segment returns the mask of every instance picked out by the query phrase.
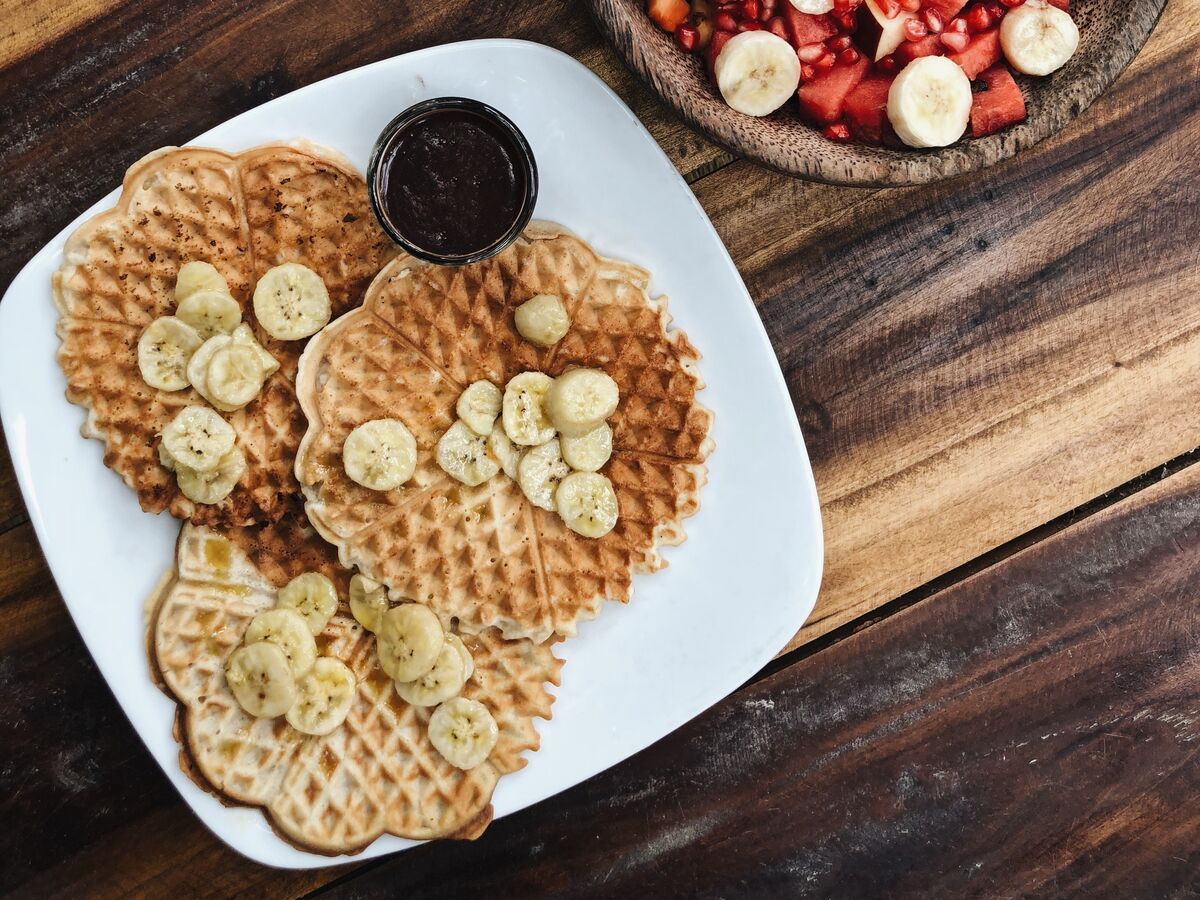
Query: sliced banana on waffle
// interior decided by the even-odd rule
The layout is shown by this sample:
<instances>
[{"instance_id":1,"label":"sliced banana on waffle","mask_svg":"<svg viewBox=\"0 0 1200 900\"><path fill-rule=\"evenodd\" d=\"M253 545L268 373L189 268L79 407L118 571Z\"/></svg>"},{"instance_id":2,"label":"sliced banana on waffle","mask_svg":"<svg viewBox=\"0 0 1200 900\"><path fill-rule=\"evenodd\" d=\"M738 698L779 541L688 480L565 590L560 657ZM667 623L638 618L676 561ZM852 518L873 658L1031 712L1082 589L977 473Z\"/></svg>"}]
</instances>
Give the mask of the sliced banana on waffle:
<instances>
[{"instance_id":1,"label":"sliced banana on waffle","mask_svg":"<svg viewBox=\"0 0 1200 900\"><path fill-rule=\"evenodd\" d=\"M189 261L181 266L177 274L175 290L175 297L177 303L200 291L213 291L228 294L229 289L226 281L214 266L209 263L200 261Z\"/></svg>"},{"instance_id":2,"label":"sliced banana on waffle","mask_svg":"<svg viewBox=\"0 0 1200 900\"><path fill-rule=\"evenodd\" d=\"M519 306L514 313L515 323L518 333L527 340L543 348L552 346L562 339L570 328L570 319L560 298L551 294L538 294Z\"/></svg>"},{"instance_id":3,"label":"sliced banana on waffle","mask_svg":"<svg viewBox=\"0 0 1200 900\"><path fill-rule=\"evenodd\" d=\"M169 467L175 471L178 485L184 496L196 503L214 505L225 499L241 479L246 469L246 461L242 450L235 446L220 458L215 469L205 472L200 472L173 461ZM160 446L160 460L168 452Z\"/></svg>"},{"instance_id":4,"label":"sliced banana on waffle","mask_svg":"<svg viewBox=\"0 0 1200 900\"><path fill-rule=\"evenodd\" d=\"M609 533L617 523L619 512L618 500L613 486L607 477L593 472L576 472L565 477L558 486L555 495L556 508L560 517L572 531L589 538L600 538Z\"/></svg>"},{"instance_id":5,"label":"sliced banana on waffle","mask_svg":"<svg viewBox=\"0 0 1200 900\"><path fill-rule=\"evenodd\" d=\"M363 575L357 573L351 577L349 589L349 603L352 614L363 628L373 633L378 630L382 616L387 610L389 606L385 587Z\"/></svg>"},{"instance_id":6,"label":"sliced banana on waffle","mask_svg":"<svg viewBox=\"0 0 1200 900\"><path fill-rule=\"evenodd\" d=\"M1042 0L1027 0L1024 4L1007 11L1000 28L1000 43L1005 56L1014 69L1026 75L1044 76L1056 71L1068 62L1078 47L1080 36L1077 25L1068 13Z\"/></svg>"},{"instance_id":7,"label":"sliced banana on waffle","mask_svg":"<svg viewBox=\"0 0 1200 900\"><path fill-rule=\"evenodd\" d=\"M270 643L256 643L237 648L230 656L225 667L226 681L238 704L249 714L258 717L270 718L284 714L292 707L297 695L295 680L285 654L277 645Z\"/></svg>"},{"instance_id":8,"label":"sliced banana on waffle","mask_svg":"<svg viewBox=\"0 0 1200 900\"><path fill-rule=\"evenodd\" d=\"M259 342L248 324L243 323L236 327L230 336L233 344L247 347L255 352L262 365L264 378L272 374L280 368L280 363Z\"/></svg>"},{"instance_id":9,"label":"sliced banana on waffle","mask_svg":"<svg viewBox=\"0 0 1200 900\"><path fill-rule=\"evenodd\" d=\"M727 41L714 62L714 72L718 88L727 104L738 112L753 116L765 116L775 111L796 93L800 78L800 63L795 50L788 42L768 30L739 32Z\"/></svg>"},{"instance_id":10,"label":"sliced banana on waffle","mask_svg":"<svg viewBox=\"0 0 1200 900\"><path fill-rule=\"evenodd\" d=\"M415 472L417 453L416 442L411 432L400 420L387 418L372 420L359 425L348 435L343 445L343 465L349 478L366 488L379 491L389 491L399 487L410 479Z\"/></svg>"},{"instance_id":11,"label":"sliced banana on waffle","mask_svg":"<svg viewBox=\"0 0 1200 900\"><path fill-rule=\"evenodd\" d=\"M410 705L425 707L434 706L459 694L465 684L466 676L463 657L455 645L446 640L430 670L420 677L408 682L395 682L394 686L398 695Z\"/></svg>"},{"instance_id":12,"label":"sliced banana on waffle","mask_svg":"<svg viewBox=\"0 0 1200 900\"><path fill-rule=\"evenodd\" d=\"M429 738L434 747L451 765L464 770L472 769L486 761L496 744L499 734L497 723L487 707L477 701L461 697L456 697L441 704L430 717L428 728Z\"/></svg>"},{"instance_id":13,"label":"sliced banana on waffle","mask_svg":"<svg viewBox=\"0 0 1200 900\"><path fill-rule=\"evenodd\" d=\"M176 315L189 324L206 340L218 334L230 335L242 322L241 307L227 291L206 289L195 291L178 301Z\"/></svg>"},{"instance_id":14,"label":"sliced banana on waffle","mask_svg":"<svg viewBox=\"0 0 1200 900\"><path fill-rule=\"evenodd\" d=\"M292 610L301 616L314 636L321 633L337 609L338 601L337 591L331 580L323 574L310 572L295 577L277 593L277 607Z\"/></svg>"},{"instance_id":15,"label":"sliced banana on waffle","mask_svg":"<svg viewBox=\"0 0 1200 900\"><path fill-rule=\"evenodd\" d=\"M357 682L352 670L337 658L322 657L316 660L311 670L300 679L296 686L296 699L286 712L286 720L293 728L305 734L321 736L329 734L344 722L355 699Z\"/></svg>"},{"instance_id":16,"label":"sliced banana on waffle","mask_svg":"<svg viewBox=\"0 0 1200 900\"><path fill-rule=\"evenodd\" d=\"M973 96L970 82L962 68L948 58L940 56L926 56L907 64L893 82L888 93L887 115L899 138L910 147L923 148L948 146L958 140L967 129Z\"/></svg>"},{"instance_id":17,"label":"sliced banana on waffle","mask_svg":"<svg viewBox=\"0 0 1200 900\"><path fill-rule=\"evenodd\" d=\"M327 324L331 316L331 303L325 284L317 273L299 263L285 263L267 271L257 283L253 297L254 312L259 324L272 336L281 340L297 340L309 337Z\"/></svg>"},{"instance_id":18,"label":"sliced banana on waffle","mask_svg":"<svg viewBox=\"0 0 1200 900\"><path fill-rule=\"evenodd\" d=\"M499 388L489 381L481 380L473 383L464 390L457 401L456 410L459 419L479 435L486 436L490 433L502 407L502 394Z\"/></svg>"},{"instance_id":19,"label":"sliced banana on waffle","mask_svg":"<svg viewBox=\"0 0 1200 900\"><path fill-rule=\"evenodd\" d=\"M611 427L605 421L595 428L579 436L563 435L559 438L564 461L574 470L585 472L595 472L604 466L611 456L613 445L613 435Z\"/></svg>"},{"instance_id":20,"label":"sliced banana on waffle","mask_svg":"<svg viewBox=\"0 0 1200 900\"><path fill-rule=\"evenodd\" d=\"M546 413L544 406L546 395L554 382L549 376L539 372L524 372L513 377L506 386L502 403L502 419L504 430L513 443L523 446L533 446L545 443L555 436L555 429Z\"/></svg>"},{"instance_id":21,"label":"sliced banana on waffle","mask_svg":"<svg viewBox=\"0 0 1200 900\"><path fill-rule=\"evenodd\" d=\"M236 437L234 429L222 417L212 410L201 406L189 406L182 409L162 431L162 444L177 463L199 472L215 471L224 455L233 449Z\"/></svg>"},{"instance_id":22,"label":"sliced banana on waffle","mask_svg":"<svg viewBox=\"0 0 1200 900\"><path fill-rule=\"evenodd\" d=\"M497 421L488 437L488 449L493 457L498 461L505 474L513 480L517 479L517 468L525 450L516 446L510 439L501 422Z\"/></svg>"},{"instance_id":23,"label":"sliced banana on waffle","mask_svg":"<svg viewBox=\"0 0 1200 900\"><path fill-rule=\"evenodd\" d=\"M489 453L487 439L459 419L440 437L436 450L436 460L443 470L457 480L469 486L477 486L500 472L499 461Z\"/></svg>"},{"instance_id":24,"label":"sliced banana on waffle","mask_svg":"<svg viewBox=\"0 0 1200 900\"><path fill-rule=\"evenodd\" d=\"M619 402L619 390L615 381L603 371L597 369L577 368L566 372L554 379L545 396L545 410L554 427L563 434L580 436L596 428L616 410Z\"/></svg>"},{"instance_id":25,"label":"sliced banana on waffle","mask_svg":"<svg viewBox=\"0 0 1200 900\"><path fill-rule=\"evenodd\" d=\"M548 511L555 511L554 496L560 482L569 475L571 470L563 459L558 438L526 451L518 466L518 484L531 503Z\"/></svg>"},{"instance_id":26,"label":"sliced banana on waffle","mask_svg":"<svg viewBox=\"0 0 1200 900\"><path fill-rule=\"evenodd\" d=\"M267 642L277 646L283 653L294 677L298 678L309 671L318 657L315 640L304 619L292 609L275 608L258 613L250 622L243 638L244 644L248 646L261 642Z\"/></svg>"},{"instance_id":27,"label":"sliced banana on waffle","mask_svg":"<svg viewBox=\"0 0 1200 900\"><path fill-rule=\"evenodd\" d=\"M428 607L415 603L405 603L388 610L381 616L377 633L377 651L382 668L394 681L409 682L423 676L434 666L445 642L443 629L437 617Z\"/></svg>"},{"instance_id":28,"label":"sliced banana on waffle","mask_svg":"<svg viewBox=\"0 0 1200 900\"><path fill-rule=\"evenodd\" d=\"M188 386L187 371L188 361L202 344L202 339L193 327L176 316L163 316L153 321L142 333L138 341L137 354L138 365L143 380L151 387L167 391L182 390Z\"/></svg>"},{"instance_id":29,"label":"sliced banana on waffle","mask_svg":"<svg viewBox=\"0 0 1200 900\"><path fill-rule=\"evenodd\" d=\"M203 379L214 404L224 411L230 411L244 407L257 397L262 387L264 376L261 359L251 348L231 343L214 351L208 365Z\"/></svg>"},{"instance_id":30,"label":"sliced banana on waffle","mask_svg":"<svg viewBox=\"0 0 1200 900\"><path fill-rule=\"evenodd\" d=\"M475 667L472 654L458 635L448 633L445 637L447 643L453 646L459 654L463 661L464 671L464 683L472 677Z\"/></svg>"}]
</instances>

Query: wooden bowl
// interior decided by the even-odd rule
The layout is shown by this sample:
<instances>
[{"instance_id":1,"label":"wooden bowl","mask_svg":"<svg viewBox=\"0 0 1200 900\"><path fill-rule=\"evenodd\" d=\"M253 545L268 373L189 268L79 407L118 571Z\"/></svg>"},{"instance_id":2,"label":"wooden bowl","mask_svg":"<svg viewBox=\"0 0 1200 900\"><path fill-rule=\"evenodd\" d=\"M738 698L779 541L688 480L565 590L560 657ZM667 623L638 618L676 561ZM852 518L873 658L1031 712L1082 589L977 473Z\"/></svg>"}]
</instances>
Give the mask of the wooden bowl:
<instances>
[{"instance_id":1,"label":"wooden bowl","mask_svg":"<svg viewBox=\"0 0 1200 900\"><path fill-rule=\"evenodd\" d=\"M964 139L949 147L935 150L895 150L881 147L831 142L800 119L794 101L767 118L745 116L729 108L709 81L700 56L685 54L647 16L644 0L589 0L598 23L624 61L667 103L712 140L738 155L750 158L784 173L833 184L868 186L892 186L924 183L978 170L1002 160L1060 130L1103 92L1143 46L1163 10L1166 0L1074 0L1071 11L1081 30L1081 45L1070 62L1051 76L1040 78L1017 76L1027 100L1028 117L1024 122L982 139Z\"/></svg>"}]
</instances>

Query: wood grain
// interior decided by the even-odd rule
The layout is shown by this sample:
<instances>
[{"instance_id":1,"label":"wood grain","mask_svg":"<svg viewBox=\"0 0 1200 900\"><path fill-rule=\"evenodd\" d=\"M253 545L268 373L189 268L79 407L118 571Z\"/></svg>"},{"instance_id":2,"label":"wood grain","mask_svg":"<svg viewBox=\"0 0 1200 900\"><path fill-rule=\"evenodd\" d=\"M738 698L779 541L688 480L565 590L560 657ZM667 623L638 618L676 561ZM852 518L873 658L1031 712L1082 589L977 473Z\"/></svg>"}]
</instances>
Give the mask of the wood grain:
<instances>
[{"instance_id":1,"label":"wood grain","mask_svg":"<svg viewBox=\"0 0 1200 900\"><path fill-rule=\"evenodd\" d=\"M828 897L1189 896L1200 870L1197 750L1200 726L1200 466L1194 466L1078 525L738 693L640 755L552 800L496 823L477 845L426 846L370 869L326 896L460 897L481 890L504 898L559 894L580 897Z\"/></svg>"},{"instance_id":2,"label":"wood grain","mask_svg":"<svg viewBox=\"0 0 1200 900\"><path fill-rule=\"evenodd\" d=\"M1008 158L1061 129L1099 96L1125 67L1145 41L1165 5L1165 0L1082 0L1071 7L1080 30L1080 44L1072 60L1050 78L1018 77L1026 99L1027 117L1023 122L983 139L964 139L944 149L917 152L858 144L840 144L828 141L798 117L795 102L762 119L739 114L727 105L709 79L700 58L681 53L672 37L657 27L646 13L644 0L589 0L601 28L622 58L669 105L710 138L735 153L789 174L840 185L903 185L923 183L978 170Z\"/></svg>"},{"instance_id":3,"label":"wood grain","mask_svg":"<svg viewBox=\"0 0 1200 900\"><path fill-rule=\"evenodd\" d=\"M59 38L104 14L116 4L114 0L89 0L67 4L51 0L0 0L0 67L8 66L45 45L48 41Z\"/></svg>"}]
</instances>

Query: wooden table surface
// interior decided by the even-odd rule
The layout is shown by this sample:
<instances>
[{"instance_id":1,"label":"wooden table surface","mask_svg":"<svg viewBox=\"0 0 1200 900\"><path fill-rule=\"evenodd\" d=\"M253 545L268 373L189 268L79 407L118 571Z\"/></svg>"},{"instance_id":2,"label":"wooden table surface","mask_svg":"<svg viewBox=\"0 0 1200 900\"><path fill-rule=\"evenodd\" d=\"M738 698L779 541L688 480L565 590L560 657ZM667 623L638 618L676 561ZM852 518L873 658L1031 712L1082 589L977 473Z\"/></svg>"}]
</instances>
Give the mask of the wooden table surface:
<instances>
[{"instance_id":1,"label":"wooden table surface","mask_svg":"<svg viewBox=\"0 0 1200 900\"><path fill-rule=\"evenodd\" d=\"M305 872L277 872L246 861L213 838L189 812L137 739L85 651L45 566L4 453L0 450L0 891L30 896L300 894L361 896L574 895L1047 895L1194 896L1200 868L1200 528L1200 3L1172 0L1146 48L1107 94L1060 135L1003 166L936 186L882 190L835 188L795 181L732 158L676 120L621 67L577 2L294 0L202 2L0 0L0 289L44 242L115 184L132 161L301 85L377 59L457 38L512 36L553 44L589 65L629 103L687 178L739 266L779 355L815 469L827 537L826 575L816 611L782 656L716 707L627 762L535 807L495 823L479 842L430 844L399 856Z\"/></svg>"}]
</instances>

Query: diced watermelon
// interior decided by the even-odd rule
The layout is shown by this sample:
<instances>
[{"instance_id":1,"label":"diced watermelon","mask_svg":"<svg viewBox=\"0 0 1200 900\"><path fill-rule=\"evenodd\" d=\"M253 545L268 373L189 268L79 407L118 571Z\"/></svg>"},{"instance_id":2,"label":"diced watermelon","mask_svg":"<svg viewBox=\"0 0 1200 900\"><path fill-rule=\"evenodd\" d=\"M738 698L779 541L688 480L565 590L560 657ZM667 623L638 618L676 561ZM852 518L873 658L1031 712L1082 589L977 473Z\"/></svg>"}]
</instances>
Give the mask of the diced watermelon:
<instances>
[{"instance_id":1,"label":"diced watermelon","mask_svg":"<svg viewBox=\"0 0 1200 900\"><path fill-rule=\"evenodd\" d=\"M962 68L970 80L975 80L980 73L994 65L1000 60L1002 54L999 28L994 28L975 35L965 49L958 53L947 56Z\"/></svg>"},{"instance_id":2,"label":"diced watermelon","mask_svg":"<svg viewBox=\"0 0 1200 900\"><path fill-rule=\"evenodd\" d=\"M714 85L716 85L715 71L715 61L726 43L734 36L733 32L717 30L713 33L705 52L706 56L706 63L710 79Z\"/></svg>"},{"instance_id":3,"label":"diced watermelon","mask_svg":"<svg viewBox=\"0 0 1200 900\"><path fill-rule=\"evenodd\" d=\"M687 21L691 11L690 4L685 0L648 0L647 7L650 18L661 28L666 31L672 33L681 25Z\"/></svg>"},{"instance_id":4,"label":"diced watermelon","mask_svg":"<svg viewBox=\"0 0 1200 900\"><path fill-rule=\"evenodd\" d=\"M839 64L823 72L811 81L802 84L797 93L802 111L813 121L823 124L833 123L841 118L843 105L847 96L864 77L871 64L865 57L860 57L854 64Z\"/></svg>"},{"instance_id":5,"label":"diced watermelon","mask_svg":"<svg viewBox=\"0 0 1200 900\"><path fill-rule=\"evenodd\" d=\"M873 72L864 77L854 89L846 96L843 107L845 120L853 135L860 141L871 143L881 143L885 132L885 127L890 124L887 115L888 95L894 76Z\"/></svg>"},{"instance_id":6,"label":"diced watermelon","mask_svg":"<svg viewBox=\"0 0 1200 900\"><path fill-rule=\"evenodd\" d=\"M938 34L931 34L915 42L909 41L902 42L895 52L894 56L899 67L902 68L916 59L927 56L943 54L945 48Z\"/></svg>"},{"instance_id":7,"label":"diced watermelon","mask_svg":"<svg viewBox=\"0 0 1200 900\"><path fill-rule=\"evenodd\" d=\"M793 7L789 2L783 2L782 6L793 46L797 48L804 45L821 42L837 34L837 27L827 14L810 14L801 12Z\"/></svg>"},{"instance_id":8,"label":"diced watermelon","mask_svg":"<svg viewBox=\"0 0 1200 900\"><path fill-rule=\"evenodd\" d=\"M966 4L968 0L923 0L923 8L936 10L942 17L944 22L948 22L959 13Z\"/></svg>"},{"instance_id":9,"label":"diced watermelon","mask_svg":"<svg viewBox=\"0 0 1200 900\"><path fill-rule=\"evenodd\" d=\"M970 118L973 136L977 138L991 134L1024 119L1026 115L1025 101L1020 89L1006 66L1002 64L991 67L980 74L980 79L988 89L974 94Z\"/></svg>"}]
</instances>

